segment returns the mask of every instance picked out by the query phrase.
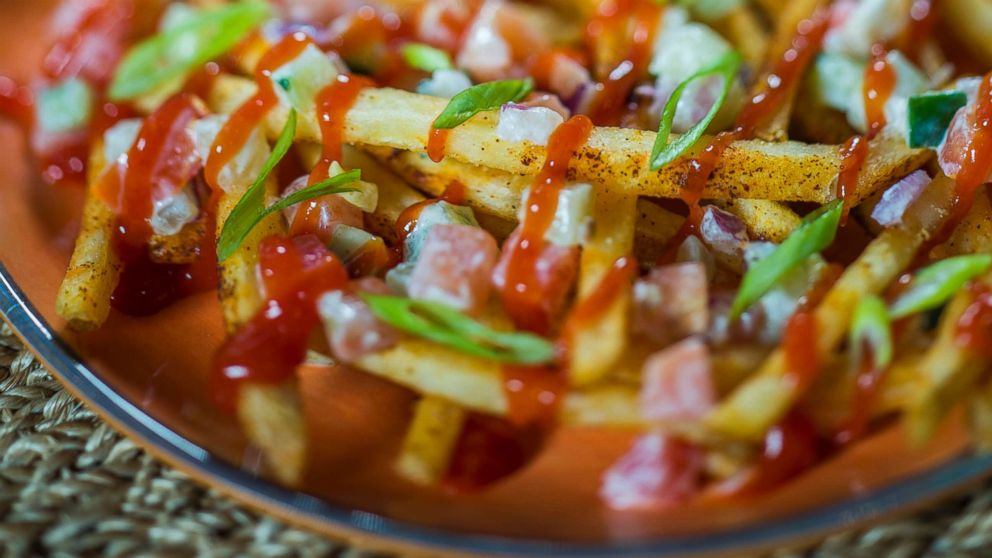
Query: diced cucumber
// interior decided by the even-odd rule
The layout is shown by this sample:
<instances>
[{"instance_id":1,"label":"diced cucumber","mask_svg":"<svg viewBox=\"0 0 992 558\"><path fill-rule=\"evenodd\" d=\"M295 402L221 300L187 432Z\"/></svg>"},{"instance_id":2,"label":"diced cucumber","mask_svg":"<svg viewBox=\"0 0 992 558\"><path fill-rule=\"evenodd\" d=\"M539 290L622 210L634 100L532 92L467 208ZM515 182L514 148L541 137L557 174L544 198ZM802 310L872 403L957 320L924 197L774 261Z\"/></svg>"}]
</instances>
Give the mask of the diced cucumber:
<instances>
[{"instance_id":1,"label":"diced cucumber","mask_svg":"<svg viewBox=\"0 0 992 558\"><path fill-rule=\"evenodd\" d=\"M317 47L311 44L306 47L301 54L272 73L271 78L275 85L275 91L284 103L297 110L303 122L310 122L315 121L316 104L315 99L320 91L330 84L337 76L339 72L333 61Z\"/></svg>"},{"instance_id":2,"label":"diced cucumber","mask_svg":"<svg viewBox=\"0 0 992 558\"><path fill-rule=\"evenodd\" d=\"M385 280L387 285L393 293L402 296L408 296L409 283L414 270L416 266L415 262L407 261L398 265L386 273Z\"/></svg>"},{"instance_id":3,"label":"diced cucumber","mask_svg":"<svg viewBox=\"0 0 992 558\"><path fill-rule=\"evenodd\" d=\"M849 107L853 91L860 89L865 65L844 54L830 53L822 53L816 58L809 78L812 84L813 90L822 104L835 109L846 112Z\"/></svg>"},{"instance_id":4,"label":"diced cucumber","mask_svg":"<svg viewBox=\"0 0 992 558\"><path fill-rule=\"evenodd\" d=\"M591 185L586 183L577 183L564 188L559 194L555 215L549 228L545 235L546 240L560 246L571 246L581 244L585 239L592 213L593 203L593 189Z\"/></svg>"},{"instance_id":5,"label":"diced cucumber","mask_svg":"<svg viewBox=\"0 0 992 558\"><path fill-rule=\"evenodd\" d=\"M908 144L910 148L929 147L936 147L940 145L956 112L967 103L967 95L961 91L933 91L910 97L908 104L908 125L909 129Z\"/></svg>"},{"instance_id":6,"label":"diced cucumber","mask_svg":"<svg viewBox=\"0 0 992 558\"><path fill-rule=\"evenodd\" d=\"M362 229L343 224L339 224L333 229L333 233L328 248L344 262L350 262L362 249L366 244L375 240L376 236Z\"/></svg>"},{"instance_id":7,"label":"diced cucumber","mask_svg":"<svg viewBox=\"0 0 992 558\"><path fill-rule=\"evenodd\" d=\"M80 129L88 125L90 119L94 97L91 86L84 80L77 78L69 78L62 82L41 89L37 96L36 116L39 125L42 130L53 133L71 131Z\"/></svg>"},{"instance_id":8,"label":"diced cucumber","mask_svg":"<svg viewBox=\"0 0 992 558\"><path fill-rule=\"evenodd\" d=\"M415 228L407 237L404 244L404 255L407 262L416 261L419 257L419 253L430 229L436 225L445 224L457 224L473 226L479 226L471 209L467 207L452 204L442 200L427 206L423 209L418 217Z\"/></svg>"}]
</instances>

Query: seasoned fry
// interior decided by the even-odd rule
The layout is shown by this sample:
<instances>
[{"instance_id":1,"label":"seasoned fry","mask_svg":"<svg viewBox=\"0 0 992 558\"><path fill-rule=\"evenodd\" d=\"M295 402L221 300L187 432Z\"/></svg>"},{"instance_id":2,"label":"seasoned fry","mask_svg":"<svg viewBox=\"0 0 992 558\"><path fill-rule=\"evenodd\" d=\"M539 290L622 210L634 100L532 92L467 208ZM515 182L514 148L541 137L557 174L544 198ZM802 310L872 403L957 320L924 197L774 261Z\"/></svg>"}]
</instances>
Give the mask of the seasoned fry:
<instances>
[{"instance_id":1,"label":"seasoned fry","mask_svg":"<svg viewBox=\"0 0 992 558\"><path fill-rule=\"evenodd\" d=\"M199 255L199 247L207 225L202 218L186 225L176 235L153 235L149 240L149 257L154 263L169 264L186 264L193 263Z\"/></svg>"},{"instance_id":2,"label":"seasoned fry","mask_svg":"<svg viewBox=\"0 0 992 558\"><path fill-rule=\"evenodd\" d=\"M714 28L726 36L740 53L747 64L756 70L760 70L766 58L771 38L752 7L743 2L733 8L718 20L712 22Z\"/></svg>"},{"instance_id":3,"label":"seasoned fry","mask_svg":"<svg viewBox=\"0 0 992 558\"><path fill-rule=\"evenodd\" d=\"M91 149L87 191L80 230L66 274L59 289L55 309L68 323L71 328L81 331L94 330L101 326L109 315L111 295L116 287L121 267L120 261L112 247L112 237L115 216L110 208L96 197L95 190L97 178L105 167L102 142L96 142Z\"/></svg>"},{"instance_id":4,"label":"seasoned fry","mask_svg":"<svg viewBox=\"0 0 992 558\"><path fill-rule=\"evenodd\" d=\"M739 197L785 201L829 202L836 196L833 188L840 165L840 155L836 147L788 142L737 141L725 152L704 192L706 199L728 199ZM647 159L656 134L648 131L613 128L597 128L571 162L569 175L571 179L597 184L613 184L632 194L673 198L679 197L681 176L685 174L688 162L683 159L654 172L647 171ZM423 153L432 121L445 105L445 100L393 89L383 88L364 90L346 116L344 138L350 144L386 147ZM532 175L538 172L545 155L544 147L522 142L509 142L495 137L496 116L481 113L451 132L447 146L447 156L468 163L519 175ZM923 162L885 154L870 158L858 182L858 193L875 191L893 177L918 167ZM246 80L230 77L216 80L212 98L245 97L245 88L254 86ZM288 111L276 109L270 116L270 123L284 123ZM314 127L300 126L300 134ZM316 137L300 137L313 142ZM270 125L271 131L282 128Z\"/></svg>"},{"instance_id":5,"label":"seasoned fry","mask_svg":"<svg viewBox=\"0 0 992 558\"><path fill-rule=\"evenodd\" d=\"M715 202L718 206L738 216L745 223L752 238L764 239L775 242L781 242L800 224L801 218L793 211L782 203L765 200L735 199L725 201Z\"/></svg>"}]
</instances>

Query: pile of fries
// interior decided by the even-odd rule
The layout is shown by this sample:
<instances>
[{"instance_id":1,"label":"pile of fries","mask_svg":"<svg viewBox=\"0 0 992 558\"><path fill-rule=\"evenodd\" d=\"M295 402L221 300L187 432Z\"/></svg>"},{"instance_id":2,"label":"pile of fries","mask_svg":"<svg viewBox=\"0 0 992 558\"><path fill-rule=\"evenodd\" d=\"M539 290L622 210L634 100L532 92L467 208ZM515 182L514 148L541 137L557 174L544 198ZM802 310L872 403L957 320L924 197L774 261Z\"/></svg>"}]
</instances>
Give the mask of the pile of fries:
<instances>
[{"instance_id":1,"label":"pile of fries","mask_svg":"<svg viewBox=\"0 0 992 558\"><path fill-rule=\"evenodd\" d=\"M147 315L192 292L216 287L229 337L214 359L216 400L236 414L278 481L298 486L307 467L307 436L294 370L308 361L345 366L400 384L420 395L394 470L410 482L457 491L479 490L526 467L558 425L642 431L635 445L602 476L601 498L615 508L654 507L693 499L738 497L771 490L867 435L884 419L902 415L914 443L924 444L953 407L967 405L977 448L992 447L992 206L984 188L992 170L992 77L980 74L991 66L992 5L976 0L653 1L373 0L358 9L349 2L148 2L67 2L56 19L80 34L61 65L33 84L33 143L45 161L44 140L82 137L89 154L82 227L58 298L58 311L74 330L98 329L112 311Z\"/></svg>"}]
</instances>

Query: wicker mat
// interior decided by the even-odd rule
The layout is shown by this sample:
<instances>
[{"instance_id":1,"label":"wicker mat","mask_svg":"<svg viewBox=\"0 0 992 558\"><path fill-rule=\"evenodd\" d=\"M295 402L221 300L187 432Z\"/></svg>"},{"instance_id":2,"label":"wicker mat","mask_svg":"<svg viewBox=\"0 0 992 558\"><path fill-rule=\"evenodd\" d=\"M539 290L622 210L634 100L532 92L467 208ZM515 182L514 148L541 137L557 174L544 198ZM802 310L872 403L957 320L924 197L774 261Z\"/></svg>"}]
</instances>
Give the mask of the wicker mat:
<instances>
[{"instance_id":1,"label":"wicker mat","mask_svg":"<svg viewBox=\"0 0 992 558\"><path fill-rule=\"evenodd\" d=\"M0 553L4 556L249 556L272 557L361 556L365 553L256 514L159 463L105 425L58 384L15 339L6 325L0 325L0 517ZM992 483L980 491L945 502L924 513L865 531L840 534L809 550L776 552L775 557L992 557Z\"/></svg>"}]
</instances>

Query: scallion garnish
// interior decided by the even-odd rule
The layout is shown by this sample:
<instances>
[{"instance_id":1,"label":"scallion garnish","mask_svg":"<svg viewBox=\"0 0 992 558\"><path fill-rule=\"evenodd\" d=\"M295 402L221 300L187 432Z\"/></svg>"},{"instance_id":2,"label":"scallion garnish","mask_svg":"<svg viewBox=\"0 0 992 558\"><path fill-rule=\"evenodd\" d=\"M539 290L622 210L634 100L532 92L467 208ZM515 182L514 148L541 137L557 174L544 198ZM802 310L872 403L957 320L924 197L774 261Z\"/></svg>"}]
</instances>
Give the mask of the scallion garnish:
<instances>
[{"instance_id":1,"label":"scallion garnish","mask_svg":"<svg viewBox=\"0 0 992 558\"><path fill-rule=\"evenodd\" d=\"M870 348L872 360L871 364L873 370L883 370L889 366L893 357L893 345L889 313L884 302L878 296L868 295L861 299L854 312L849 337L849 346L852 352L852 363L856 366L860 366L863 356L863 351L866 344Z\"/></svg>"},{"instance_id":2,"label":"scallion garnish","mask_svg":"<svg viewBox=\"0 0 992 558\"><path fill-rule=\"evenodd\" d=\"M225 6L204 10L190 17L172 29L156 35L134 46L126 55L118 67L109 90L111 100L125 100L134 98L151 91L157 87L188 72L225 53L266 20L271 11L268 3L255 0L246 0Z\"/></svg>"},{"instance_id":3,"label":"scallion garnish","mask_svg":"<svg viewBox=\"0 0 992 558\"><path fill-rule=\"evenodd\" d=\"M658 132L650 158L650 169L656 170L672 162L693 146L702 136L721 108L726 99L742 61L741 56L734 50L723 55L713 64L700 70L679 84L672 93L663 110ZM720 94L704 118L683 134L668 142L679 101L690 82L710 76L720 76L723 80Z\"/></svg>"},{"instance_id":4,"label":"scallion garnish","mask_svg":"<svg viewBox=\"0 0 992 558\"><path fill-rule=\"evenodd\" d=\"M451 59L447 52L421 43L408 43L402 49L403 57L407 64L413 68L427 72L433 72L437 70L444 70L454 68Z\"/></svg>"},{"instance_id":5,"label":"scallion garnish","mask_svg":"<svg viewBox=\"0 0 992 558\"><path fill-rule=\"evenodd\" d=\"M843 206L842 200L836 200L821 207L804 218L802 224L769 255L748 268L743 278L730 312L731 319L737 318L745 310L773 287L779 281L808 258L826 248L833 242L839 223Z\"/></svg>"},{"instance_id":6,"label":"scallion garnish","mask_svg":"<svg viewBox=\"0 0 992 558\"><path fill-rule=\"evenodd\" d=\"M544 338L529 333L496 331L446 305L396 296L364 294L363 298L377 317L384 322L406 333L429 340L461 352L481 358L506 363L535 365L549 363L554 359L555 351L553 344Z\"/></svg>"},{"instance_id":7,"label":"scallion garnish","mask_svg":"<svg viewBox=\"0 0 992 558\"><path fill-rule=\"evenodd\" d=\"M295 110L291 110L286 123L271 153L258 176L233 209L224 224L218 242L218 259L223 262L234 253L253 228L265 217L295 204L314 198L330 194L347 192L354 190L339 188L343 185L360 179L360 171L356 170L344 173L310 186L282 199L268 207L264 207L264 183L272 171L286 154L294 141L297 117Z\"/></svg>"},{"instance_id":8,"label":"scallion garnish","mask_svg":"<svg viewBox=\"0 0 992 558\"><path fill-rule=\"evenodd\" d=\"M992 266L992 255L982 255L967 255L952 257L935 263L919 271L910 283L908 287L890 306L890 313L895 320L940 306L949 299L970 280L988 271Z\"/></svg>"},{"instance_id":9,"label":"scallion garnish","mask_svg":"<svg viewBox=\"0 0 992 558\"><path fill-rule=\"evenodd\" d=\"M489 111L498 109L504 104L521 100L533 90L533 80L528 78L523 80L503 80L484 83L473 86L455 95L433 123L433 127L439 129L448 129L457 127L479 112Z\"/></svg>"}]
</instances>

